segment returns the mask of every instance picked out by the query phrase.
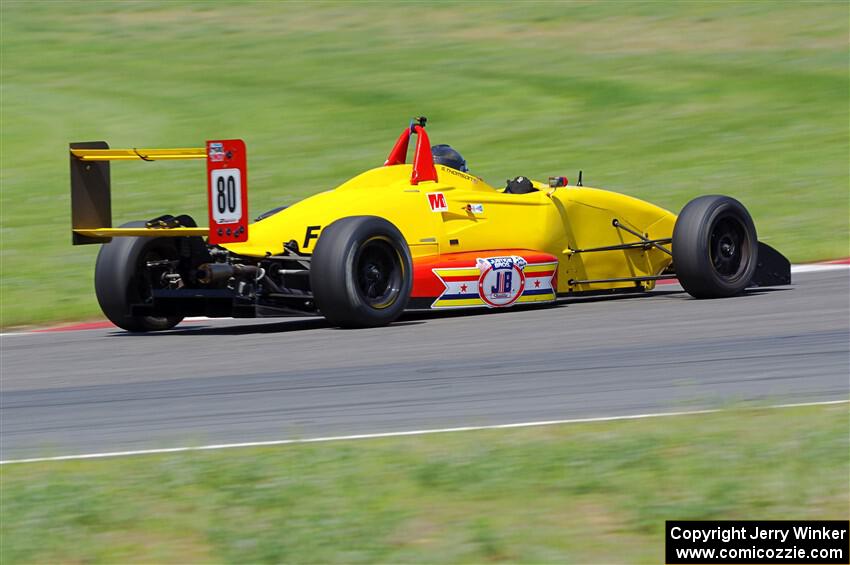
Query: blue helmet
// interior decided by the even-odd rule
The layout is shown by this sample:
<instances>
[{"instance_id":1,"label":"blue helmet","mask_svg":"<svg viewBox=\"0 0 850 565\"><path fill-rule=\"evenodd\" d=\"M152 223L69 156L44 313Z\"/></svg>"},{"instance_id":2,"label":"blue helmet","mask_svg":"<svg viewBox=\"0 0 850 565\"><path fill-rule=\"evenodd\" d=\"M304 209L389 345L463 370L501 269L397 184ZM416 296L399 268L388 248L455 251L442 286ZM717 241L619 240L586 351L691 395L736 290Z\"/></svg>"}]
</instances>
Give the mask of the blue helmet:
<instances>
[{"instance_id":1,"label":"blue helmet","mask_svg":"<svg viewBox=\"0 0 850 565\"><path fill-rule=\"evenodd\" d=\"M434 163L443 165L457 170L463 172L468 172L465 160L458 151L454 150L451 146L445 144L433 145L431 149Z\"/></svg>"}]
</instances>

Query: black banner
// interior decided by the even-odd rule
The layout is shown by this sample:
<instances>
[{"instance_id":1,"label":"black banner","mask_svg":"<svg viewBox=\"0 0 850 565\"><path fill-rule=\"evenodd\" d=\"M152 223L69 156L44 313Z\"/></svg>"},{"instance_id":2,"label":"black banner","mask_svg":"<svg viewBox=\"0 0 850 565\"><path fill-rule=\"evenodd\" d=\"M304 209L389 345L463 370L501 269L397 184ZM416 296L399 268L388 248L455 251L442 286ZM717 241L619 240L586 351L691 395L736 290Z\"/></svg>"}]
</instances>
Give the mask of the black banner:
<instances>
[{"instance_id":1,"label":"black banner","mask_svg":"<svg viewBox=\"0 0 850 565\"><path fill-rule=\"evenodd\" d=\"M725 563L748 564L849 564L850 558L850 521L802 521L667 521L665 535L665 560L667 564L704 564Z\"/></svg>"}]
</instances>

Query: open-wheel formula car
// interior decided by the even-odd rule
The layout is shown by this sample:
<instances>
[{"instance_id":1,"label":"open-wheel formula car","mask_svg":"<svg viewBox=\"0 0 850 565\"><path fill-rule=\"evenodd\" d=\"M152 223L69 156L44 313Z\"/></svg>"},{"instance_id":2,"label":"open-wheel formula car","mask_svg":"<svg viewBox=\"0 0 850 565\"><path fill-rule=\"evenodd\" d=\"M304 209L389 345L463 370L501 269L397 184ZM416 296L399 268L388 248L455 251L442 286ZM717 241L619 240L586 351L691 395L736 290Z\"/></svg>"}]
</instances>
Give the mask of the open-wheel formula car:
<instances>
[{"instance_id":1,"label":"open-wheel formula car","mask_svg":"<svg viewBox=\"0 0 850 565\"><path fill-rule=\"evenodd\" d=\"M740 294L746 287L790 284L790 264L780 253L758 241L752 218L741 203L728 196L701 196L688 203L679 215L626 195L568 183L565 177L551 177L547 184L517 176L504 190L492 187L449 158L432 148L425 130L425 118L418 118L404 129L383 165L366 171L330 190L264 213L249 225L247 218L247 174L245 144L239 140L208 141L203 149L110 149L104 141L70 144L73 244L102 243L95 267L95 291L104 314L116 325L132 332L170 329L187 316L238 317L321 315L340 327L366 327L390 324L408 309L503 308L524 304L546 304L568 296L641 292L652 289L659 278L677 278L686 291L697 298L719 298ZM193 159L206 160L210 226L201 228L187 215L169 215L112 228L109 165L114 160L164 160ZM407 163L409 141L416 136L412 165Z\"/></svg>"}]
</instances>

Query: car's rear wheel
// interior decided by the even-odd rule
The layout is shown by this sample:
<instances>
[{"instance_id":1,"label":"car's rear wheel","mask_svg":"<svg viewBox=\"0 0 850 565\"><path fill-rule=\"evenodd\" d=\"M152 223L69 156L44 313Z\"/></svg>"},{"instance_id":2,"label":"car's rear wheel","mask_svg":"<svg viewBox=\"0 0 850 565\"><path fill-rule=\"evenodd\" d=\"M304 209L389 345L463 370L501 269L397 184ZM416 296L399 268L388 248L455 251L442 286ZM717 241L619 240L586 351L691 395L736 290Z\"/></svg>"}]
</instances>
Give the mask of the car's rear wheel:
<instances>
[{"instance_id":1,"label":"car's rear wheel","mask_svg":"<svg viewBox=\"0 0 850 565\"><path fill-rule=\"evenodd\" d=\"M175 326L182 320L182 316L135 316L131 314L131 306L143 302L151 296L151 290L162 285L156 276L156 271L150 272L146 263L167 260L177 260L178 251L173 238L117 237L106 244L102 245L97 258L95 269L95 289L97 298L101 308L106 317L117 326L128 331L139 332L166 330ZM146 222L129 222L120 227L143 227Z\"/></svg>"},{"instance_id":2,"label":"car's rear wheel","mask_svg":"<svg viewBox=\"0 0 850 565\"><path fill-rule=\"evenodd\" d=\"M355 216L337 220L323 230L316 245L311 264L310 281L317 308L331 323L344 327L373 327L389 324L400 316L407 304L412 286L412 261L408 245L397 228L385 219L373 216Z\"/></svg>"},{"instance_id":3,"label":"car's rear wheel","mask_svg":"<svg viewBox=\"0 0 850 565\"><path fill-rule=\"evenodd\" d=\"M732 296L740 293L751 281L757 266L758 243L755 226L749 213L741 203L730 197L713 195L699 197L688 203L679 215L674 228L672 247L674 268L680 283L687 292L697 298L716 298Z\"/></svg>"}]
</instances>

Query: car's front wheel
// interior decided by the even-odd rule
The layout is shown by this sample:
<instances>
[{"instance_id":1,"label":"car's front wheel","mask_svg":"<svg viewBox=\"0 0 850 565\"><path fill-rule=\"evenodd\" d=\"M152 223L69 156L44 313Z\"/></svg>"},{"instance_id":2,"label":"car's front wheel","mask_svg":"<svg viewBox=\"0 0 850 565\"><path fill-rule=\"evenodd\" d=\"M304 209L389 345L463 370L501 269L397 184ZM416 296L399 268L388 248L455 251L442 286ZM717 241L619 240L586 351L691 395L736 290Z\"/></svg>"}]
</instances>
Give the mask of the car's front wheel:
<instances>
[{"instance_id":1,"label":"car's front wheel","mask_svg":"<svg viewBox=\"0 0 850 565\"><path fill-rule=\"evenodd\" d=\"M732 296L742 292L752 279L757 266L758 244L754 223L746 208L738 201L730 197L713 195L699 197L688 203L677 218L674 229L672 247L674 269L681 285L688 293L697 298L716 298Z\"/></svg>"},{"instance_id":2,"label":"car's front wheel","mask_svg":"<svg viewBox=\"0 0 850 565\"><path fill-rule=\"evenodd\" d=\"M397 319L406 307L412 287L412 260L408 246L399 230L387 220L373 216L352 216L335 221L322 231L312 256L310 278L312 291L318 310L333 324L344 327L372 327L386 325Z\"/></svg>"}]
</instances>

